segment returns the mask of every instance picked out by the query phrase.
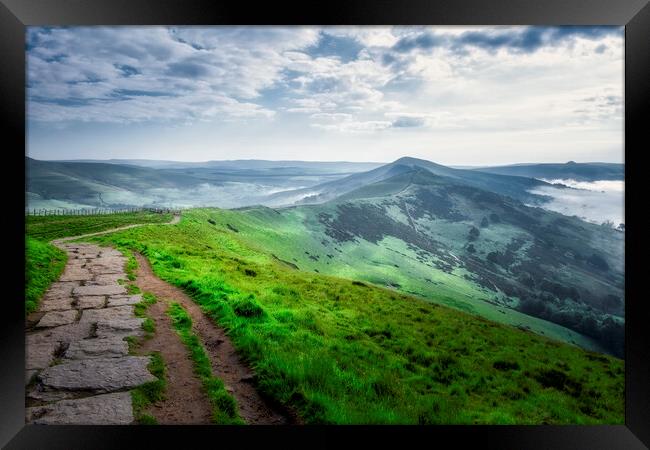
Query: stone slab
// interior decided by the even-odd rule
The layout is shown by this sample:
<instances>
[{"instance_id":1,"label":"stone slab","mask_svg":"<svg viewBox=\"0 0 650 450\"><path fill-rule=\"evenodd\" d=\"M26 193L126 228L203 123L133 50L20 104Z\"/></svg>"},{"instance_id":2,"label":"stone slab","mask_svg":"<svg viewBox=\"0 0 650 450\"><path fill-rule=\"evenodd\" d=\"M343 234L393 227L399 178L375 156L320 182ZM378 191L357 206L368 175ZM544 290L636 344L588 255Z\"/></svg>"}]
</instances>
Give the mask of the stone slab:
<instances>
[{"instance_id":1,"label":"stone slab","mask_svg":"<svg viewBox=\"0 0 650 450\"><path fill-rule=\"evenodd\" d=\"M78 313L76 310L69 310L65 311L51 311L46 313L41 319L36 326L37 328L52 327L56 327L73 323L76 320Z\"/></svg>"},{"instance_id":2,"label":"stone slab","mask_svg":"<svg viewBox=\"0 0 650 450\"><path fill-rule=\"evenodd\" d=\"M145 319L139 318L131 318L129 319L119 319L108 321L103 321L97 322L96 335L98 338L107 337L113 337L117 336L121 337L134 336L139 336L143 335L142 324Z\"/></svg>"},{"instance_id":3,"label":"stone slab","mask_svg":"<svg viewBox=\"0 0 650 450\"><path fill-rule=\"evenodd\" d=\"M75 281L71 282L56 282L52 283L50 287L45 294L43 298L56 298L67 297L71 296L72 290L81 284L78 282Z\"/></svg>"},{"instance_id":4,"label":"stone slab","mask_svg":"<svg viewBox=\"0 0 650 450\"><path fill-rule=\"evenodd\" d=\"M54 358L54 355L60 346L60 341L51 341L35 342L26 342L26 369L42 369L48 367Z\"/></svg>"},{"instance_id":5,"label":"stone slab","mask_svg":"<svg viewBox=\"0 0 650 450\"><path fill-rule=\"evenodd\" d=\"M88 390L98 392L110 392L133 388L142 384L157 379L146 369L151 358L140 356L128 356L120 358L101 358L82 360L74 360L44 369L39 375L44 387L51 389L68 390Z\"/></svg>"},{"instance_id":6,"label":"stone slab","mask_svg":"<svg viewBox=\"0 0 650 450\"><path fill-rule=\"evenodd\" d=\"M117 274L121 274L125 272L124 271L123 267L101 266L94 266L89 268L90 271L95 275Z\"/></svg>"},{"instance_id":7,"label":"stone slab","mask_svg":"<svg viewBox=\"0 0 650 450\"><path fill-rule=\"evenodd\" d=\"M73 289L72 294L76 296L113 295L127 294L127 291L125 287L120 285L96 285L92 286L80 286Z\"/></svg>"},{"instance_id":8,"label":"stone slab","mask_svg":"<svg viewBox=\"0 0 650 450\"><path fill-rule=\"evenodd\" d=\"M127 392L119 392L72 400L63 400L49 405L27 408L26 413L27 423L61 425L65 424L76 425L125 425L130 424L134 421L131 394Z\"/></svg>"},{"instance_id":9,"label":"stone slab","mask_svg":"<svg viewBox=\"0 0 650 450\"><path fill-rule=\"evenodd\" d=\"M68 359L80 359L103 358L114 358L128 355L128 344L120 337L106 337L102 338L88 339L72 342L63 356Z\"/></svg>"},{"instance_id":10,"label":"stone slab","mask_svg":"<svg viewBox=\"0 0 650 450\"><path fill-rule=\"evenodd\" d=\"M59 279L61 281L86 281L92 279L93 275L89 270L80 268L76 268L66 267L64 272Z\"/></svg>"},{"instance_id":11,"label":"stone slab","mask_svg":"<svg viewBox=\"0 0 650 450\"><path fill-rule=\"evenodd\" d=\"M44 390L40 384L37 384L28 392L27 397L33 400L37 400L43 402L53 402L66 399L73 399L79 397L79 393L74 391L60 390ZM37 381L39 379L37 374Z\"/></svg>"},{"instance_id":12,"label":"stone slab","mask_svg":"<svg viewBox=\"0 0 650 450\"><path fill-rule=\"evenodd\" d=\"M118 319L127 319L134 318L134 310L132 306L124 305L125 306L97 309L88 309L83 311L80 322L87 322L96 323L102 321L110 321Z\"/></svg>"},{"instance_id":13,"label":"stone slab","mask_svg":"<svg viewBox=\"0 0 650 450\"><path fill-rule=\"evenodd\" d=\"M113 307L129 305L134 305L142 301L142 295L138 294L138 295L129 296L125 297L119 296L120 297L113 296L108 298L106 307Z\"/></svg>"},{"instance_id":14,"label":"stone slab","mask_svg":"<svg viewBox=\"0 0 650 450\"><path fill-rule=\"evenodd\" d=\"M91 285L113 285L118 283L118 280L126 280L127 278L126 274L122 273L112 273L110 274L95 275L94 279L86 282L86 286Z\"/></svg>"},{"instance_id":15,"label":"stone slab","mask_svg":"<svg viewBox=\"0 0 650 450\"><path fill-rule=\"evenodd\" d=\"M124 258L124 255L119 251L115 249L111 248L102 248L101 253L101 257L113 257Z\"/></svg>"},{"instance_id":16,"label":"stone slab","mask_svg":"<svg viewBox=\"0 0 650 450\"><path fill-rule=\"evenodd\" d=\"M126 262L126 258L122 256L103 256L90 260L87 264L88 267L97 266L105 266L118 267L122 266Z\"/></svg>"},{"instance_id":17,"label":"stone slab","mask_svg":"<svg viewBox=\"0 0 650 450\"><path fill-rule=\"evenodd\" d=\"M72 251L72 252L77 258L82 259L95 259L100 256L100 252L98 249L86 248L79 248L77 249Z\"/></svg>"},{"instance_id":18,"label":"stone slab","mask_svg":"<svg viewBox=\"0 0 650 450\"><path fill-rule=\"evenodd\" d=\"M103 308L106 303L106 296L82 296L77 298L77 308L82 309Z\"/></svg>"},{"instance_id":19,"label":"stone slab","mask_svg":"<svg viewBox=\"0 0 650 450\"><path fill-rule=\"evenodd\" d=\"M83 323L77 322L72 324L51 328L44 329L28 334L28 346L30 341L35 343L39 343L51 341L59 341L64 344L68 344L74 341L90 337L92 328L92 322L85 322Z\"/></svg>"},{"instance_id":20,"label":"stone slab","mask_svg":"<svg viewBox=\"0 0 650 450\"><path fill-rule=\"evenodd\" d=\"M72 306L73 299L70 297L64 297L60 298L44 298L38 310L42 312L56 311L71 310Z\"/></svg>"}]
</instances>

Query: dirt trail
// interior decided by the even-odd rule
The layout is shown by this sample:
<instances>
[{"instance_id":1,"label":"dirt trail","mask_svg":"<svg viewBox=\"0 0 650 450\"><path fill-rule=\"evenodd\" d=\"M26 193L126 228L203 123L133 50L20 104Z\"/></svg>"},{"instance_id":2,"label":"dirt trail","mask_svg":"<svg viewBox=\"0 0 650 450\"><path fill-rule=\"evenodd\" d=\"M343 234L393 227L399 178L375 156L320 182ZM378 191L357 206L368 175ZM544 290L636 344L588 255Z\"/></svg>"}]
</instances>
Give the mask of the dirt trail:
<instances>
[{"instance_id":1,"label":"dirt trail","mask_svg":"<svg viewBox=\"0 0 650 450\"><path fill-rule=\"evenodd\" d=\"M239 414L247 424L281 424L296 423L296 419L263 399L253 385L254 373L240 359L231 341L222 329L214 324L204 315L199 306L192 301L182 290L159 279L153 272L147 260L141 254L136 254L138 269L136 281L141 290L154 294L158 299L157 305L167 305L171 302L177 302L185 308L192 319L194 331L201 340L210 359L214 375L222 379L227 389L235 398L239 407ZM164 360L169 360L163 354Z\"/></svg>"},{"instance_id":2,"label":"dirt trail","mask_svg":"<svg viewBox=\"0 0 650 450\"><path fill-rule=\"evenodd\" d=\"M147 314L155 323L156 331L152 338L144 341L137 352L144 355L154 351L160 352L162 358L165 362L167 383L165 391L165 399L154 404L147 408L147 412L155 417L160 425L211 424L211 406L202 389L202 384L193 371L193 365L187 349L173 330L171 319L166 314L168 303L163 301L158 301L147 309Z\"/></svg>"}]
</instances>

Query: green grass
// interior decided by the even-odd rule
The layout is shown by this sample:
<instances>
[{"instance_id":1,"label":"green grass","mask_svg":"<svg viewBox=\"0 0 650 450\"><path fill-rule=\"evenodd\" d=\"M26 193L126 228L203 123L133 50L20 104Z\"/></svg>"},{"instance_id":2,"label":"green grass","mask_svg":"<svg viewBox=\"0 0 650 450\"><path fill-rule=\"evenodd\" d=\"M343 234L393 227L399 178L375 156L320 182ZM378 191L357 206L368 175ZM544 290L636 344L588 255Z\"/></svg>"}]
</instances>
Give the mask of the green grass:
<instances>
[{"instance_id":1,"label":"green grass","mask_svg":"<svg viewBox=\"0 0 650 450\"><path fill-rule=\"evenodd\" d=\"M159 352L152 352L150 355L152 360L148 367L149 370L158 380L144 384L131 391L135 421L139 424L157 424L156 418L144 412L147 406L157 401L164 399L164 394L166 386L166 372L164 362ZM146 310L152 305L158 301L153 294L145 293L142 301L134 305L134 312L135 316L145 319L142 326L146 333L145 339L152 337L155 330L155 324L146 314ZM126 340L129 346L129 354L135 354L137 349L141 343L141 339L134 336L128 336Z\"/></svg>"},{"instance_id":2,"label":"green grass","mask_svg":"<svg viewBox=\"0 0 650 450\"><path fill-rule=\"evenodd\" d=\"M147 317L146 312L149 307L157 302L157 298L151 293L146 292L142 294L142 301L134 305L134 312L135 316L143 318Z\"/></svg>"},{"instance_id":3,"label":"green grass","mask_svg":"<svg viewBox=\"0 0 650 450\"><path fill-rule=\"evenodd\" d=\"M26 216L26 225L27 235L35 239L49 241L54 239L91 233L98 232L127 225L145 223L163 223L171 221L173 214L163 214L144 212L139 212L135 213L126 213L82 216Z\"/></svg>"},{"instance_id":4,"label":"green grass","mask_svg":"<svg viewBox=\"0 0 650 450\"><path fill-rule=\"evenodd\" d=\"M192 331L192 320L182 306L177 303L172 303L168 311L169 316L172 318L173 324L182 341L186 346L190 352L194 365L194 370L201 380L204 389L210 401L213 411L213 422L217 424L242 424L244 423L238 414L236 401L225 389L222 381L218 378L212 375L212 371L209 359L199 339Z\"/></svg>"},{"instance_id":5,"label":"green grass","mask_svg":"<svg viewBox=\"0 0 650 450\"><path fill-rule=\"evenodd\" d=\"M135 421L139 424L156 424L157 422L154 417L144 412L149 405L156 402L164 399L164 394L166 387L166 370L164 362L159 352L150 352L151 361L148 367L149 371L157 378L157 380L145 383L130 391L131 393Z\"/></svg>"},{"instance_id":6,"label":"green grass","mask_svg":"<svg viewBox=\"0 0 650 450\"><path fill-rule=\"evenodd\" d=\"M191 210L177 227L142 227L92 239L98 242L127 247L145 254L159 277L186 290L209 317L226 329L239 352L256 371L258 390L297 411L307 423L458 424L620 424L624 422L624 362L619 359L591 352L402 293L345 279L292 268L258 246L253 248L240 234L218 228L206 220L233 216L237 212L214 210Z\"/></svg>"},{"instance_id":7,"label":"green grass","mask_svg":"<svg viewBox=\"0 0 650 450\"><path fill-rule=\"evenodd\" d=\"M496 294L467 279L470 273L463 269L455 269L450 273L432 268L436 259L423 259L403 241L392 236L386 236L375 244L362 239L346 242L337 242L325 234L317 216L320 211L327 211L333 215L337 213L334 206L319 205L315 207L307 206L276 211L269 208L253 208L240 211L232 210L221 210L210 215L214 231L228 233L248 247L276 255L279 259L298 266L301 270L314 272L367 282L382 286L392 283L402 292L418 295L428 300L480 316L490 320L509 325L525 327L539 334L578 345L586 349L601 352L605 350L596 340L557 324L505 307L496 307L484 300L499 301L512 304L504 294ZM444 244L458 254L462 254L467 224L449 224L442 221L435 221L436 240L444 240ZM515 230L504 224L481 231L491 243L507 241ZM400 214L388 207L389 214L396 216ZM481 251L482 241L473 243ZM229 225L237 229L237 233L230 232ZM462 229L464 234L459 233L458 228Z\"/></svg>"},{"instance_id":8,"label":"green grass","mask_svg":"<svg viewBox=\"0 0 650 450\"><path fill-rule=\"evenodd\" d=\"M140 294L141 292L140 288L137 285L133 284L128 284L126 288L127 288L127 292L129 295L133 295Z\"/></svg>"},{"instance_id":9,"label":"green grass","mask_svg":"<svg viewBox=\"0 0 650 450\"><path fill-rule=\"evenodd\" d=\"M138 263L133 253L127 248L118 248L127 258L127 263L125 267L125 272L129 281L133 281L136 279L136 275L138 267Z\"/></svg>"},{"instance_id":10,"label":"green grass","mask_svg":"<svg viewBox=\"0 0 650 450\"><path fill-rule=\"evenodd\" d=\"M156 298L153 294L149 293L143 293L143 300L140 302L134 305L134 316L145 319L142 324L142 328L145 332L145 338L151 338L155 332L155 322L145 314L149 307L157 302ZM131 287L132 285L127 286Z\"/></svg>"},{"instance_id":11,"label":"green grass","mask_svg":"<svg viewBox=\"0 0 650 450\"><path fill-rule=\"evenodd\" d=\"M67 260L67 254L50 244L26 237L25 245L26 255L25 306L26 314L29 314L37 310L41 298L52 282L56 281L64 270Z\"/></svg>"}]
</instances>

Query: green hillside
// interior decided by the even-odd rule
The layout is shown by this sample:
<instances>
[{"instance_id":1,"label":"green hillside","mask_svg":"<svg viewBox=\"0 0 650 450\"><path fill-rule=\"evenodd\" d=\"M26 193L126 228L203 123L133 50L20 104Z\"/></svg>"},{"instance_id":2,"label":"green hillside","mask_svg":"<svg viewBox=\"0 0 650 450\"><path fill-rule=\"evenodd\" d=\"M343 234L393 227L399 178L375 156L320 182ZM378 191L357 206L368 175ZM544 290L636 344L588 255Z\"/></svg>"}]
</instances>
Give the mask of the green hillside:
<instances>
[{"instance_id":1,"label":"green hillside","mask_svg":"<svg viewBox=\"0 0 650 450\"><path fill-rule=\"evenodd\" d=\"M542 334L587 348L623 356L623 257L624 237L622 233L538 208L531 208L511 198L471 187L423 170L413 170L364 187L325 204L280 209L254 208L222 213L216 225L231 231L236 228L239 236L250 244L270 251L279 258L306 270L371 282L428 298L434 296L442 303L501 322L530 329Z\"/></svg>"},{"instance_id":2,"label":"green hillside","mask_svg":"<svg viewBox=\"0 0 650 450\"><path fill-rule=\"evenodd\" d=\"M48 241L65 237L93 233L128 225L148 223L167 223L173 218L171 213L162 214L153 212L141 211L142 212L93 215L73 216L66 215L48 216L26 216L26 233L29 237L43 241Z\"/></svg>"},{"instance_id":3,"label":"green hillside","mask_svg":"<svg viewBox=\"0 0 650 450\"><path fill-rule=\"evenodd\" d=\"M94 240L144 252L158 276L186 290L211 318L226 328L241 355L257 370L256 386L268 396L297 410L308 423L623 423L623 362L618 359L590 352L519 329L490 321L439 304L462 299L450 290L431 295L430 301L359 281L333 277L296 267L259 243L254 247L234 222L239 217L242 224L251 218L247 213L212 209L188 211L178 226L148 226L99 237ZM282 214L266 209L268 216ZM272 233L268 227L258 234Z\"/></svg>"},{"instance_id":4,"label":"green hillside","mask_svg":"<svg viewBox=\"0 0 650 450\"><path fill-rule=\"evenodd\" d=\"M459 183L504 195L523 201L541 203L546 200L544 196L531 193L531 189L550 185L545 182L527 177L513 176L505 174L485 173L472 170L456 169L424 160L410 157L403 157L393 162L369 171L350 175L340 179L307 188L278 193L269 197L269 201L263 204L274 206L288 205L294 203L297 196L302 199L296 203L309 204L321 203L333 200L343 195L373 183L383 182L393 177L416 169L425 171L437 176L441 176Z\"/></svg>"}]
</instances>

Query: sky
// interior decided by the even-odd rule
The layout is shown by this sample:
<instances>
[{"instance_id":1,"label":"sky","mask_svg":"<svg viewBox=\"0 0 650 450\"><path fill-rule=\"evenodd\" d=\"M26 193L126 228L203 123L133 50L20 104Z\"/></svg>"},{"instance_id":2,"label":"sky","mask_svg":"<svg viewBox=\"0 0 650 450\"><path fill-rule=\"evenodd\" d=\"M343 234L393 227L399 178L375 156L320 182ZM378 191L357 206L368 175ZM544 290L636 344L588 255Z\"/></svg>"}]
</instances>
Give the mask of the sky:
<instances>
[{"instance_id":1,"label":"sky","mask_svg":"<svg viewBox=\"0 0 650 450\"><path fill-rule=\"evenodd\" d=\"M405 155L450 165L492 165L531 162L623 162L623 127L624 27L349 27L246 27L224 26L198 27L92 27L28 27L26 39L27 65L27 155L40 160L129 158L192 161L245 159L390 162Z\"/></svg>"}]
</instances>

